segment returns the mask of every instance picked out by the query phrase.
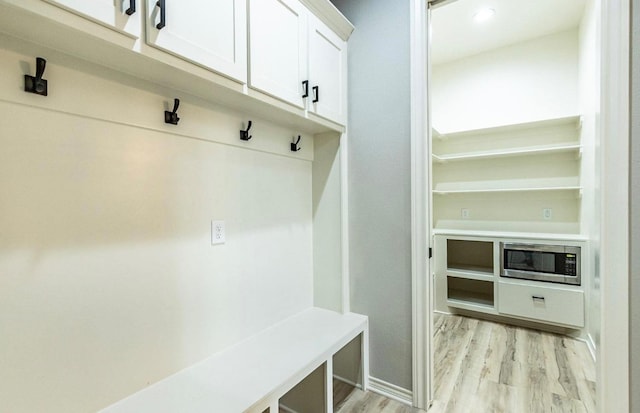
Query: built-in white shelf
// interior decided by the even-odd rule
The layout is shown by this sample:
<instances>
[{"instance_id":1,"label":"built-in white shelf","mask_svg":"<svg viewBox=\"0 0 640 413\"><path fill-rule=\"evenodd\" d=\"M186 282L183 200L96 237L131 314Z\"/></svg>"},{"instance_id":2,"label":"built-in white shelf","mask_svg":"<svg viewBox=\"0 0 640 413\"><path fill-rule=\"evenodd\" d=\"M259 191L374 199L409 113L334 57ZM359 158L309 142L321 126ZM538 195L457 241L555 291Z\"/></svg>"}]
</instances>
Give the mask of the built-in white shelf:
<instances>
[{"instance_id":1,"label":"built-in white shelf","mask_svg":"<svg viewBox=\"0 0 640 413\"><path fill-rule=\"evenodd\" d=\"M508 279L495 275L494 270L501 267L500 247L502 242L513 243L538 243L544 245L563 245L580 247L582 251L581 264L583 269L588 268L588 255L587 240L572 236L553 235L547 239L535 233L533 238L528 238L526 234L518 234L514 238L500 233L478 235L468 231L461 231L459 235L443 234L440 230L434 238L435 310L444 313L456 313L461 310L507 317L511 320L519 319L576 329L584 327L585 286L563 285L539 281ZM541 305L530 300L533 295L545 297L545 303Z\"/></svg>"},{"instance_id":2,"label":"built-in white shelf","mask_svg":"<svg viewBox=\"0 0 640 413\"><path fill-rule=\"evenodd\" d=\"M447 299L447 304L451 307L472 311L478 311L490 314L498 314L496 309L492 300L481 295L465 294L455 296L458 298L451 298Z\"/></svg>"},{"instance_id":3,"label":"built-in white shelf","mask_svg":"<svg viewBox=\"0 0 640 413\"><path fill-rule=\"evenodd\" d=\"M532 239L552 240L581 241L586 241L587 237L579 233L579 223L575 222L542 222L538 221L524 222L500 221L441 220L436 223L436 227L433 231L433 235L466 236L495 238Z\"/></svg>"},{"instance_id":4,"label":"built-in white shelf","mask_svg":"<svg viewBox=\"0 0 640 413\"><path fill-rule=\"evenodd\" d=\"M581 118L578 114L572 116L560 117L513 124L501 125L493 127L465 130L443 131L437 131L432 128L432 133L434 137L444 140L473 135L483 135L509 133L515 133L529 129L538 129L566 125L574 125L577 130L581 127Z\"/></svg>"},{"instance_id":5,"label":"built-in white shelf","mask_svg":"<svg viewBox=\"0 0 640 413\"><path fill-rule=\"evenodd\" d=\"M451 264L447 269L447 275L452 277L476 280L483 281L493 282L494 279L493 268L489 267L476 266L472 265L460 264Z\"/></svg>"},{"instance_id":6,"label":"built-in white shelf","mask_svg":"<svg viewBox=\"0 0 640 413\"><path fill-rule=\"evenodd\" d=\"M528 147L510 148L460 153L442 154L440 155L432 154L434 161L443 163L448 162L481 159L487 159L504 157L519 156L542 155L556 153L571 152L575 152L577 156L580 154L581 145L577 141L557 144L532 146Z\"/></svg>"},{"instance_id":7,"label":"built-in white shelf","mask_svg":"<svg viewBox=\"0 0 640 413\"><path fill-rule=\"evenodd\" d=\"M510 179L486 181L450 182L446 182L436 183L432 193L441 195L457 193L492 192L537 191L580 190L579 177L552 177L554 178L534 179Z\"/></svg>"},{"instance_id":8,"label":"built-in white shelf","mask_svg":"<svg viewBox=\"0 0 640 413\"><path fill-rule=\"evenodd\" d=\"M433 221L434 229L445 231L481 232L489 237L507 233L531 237L538 233L578 236L580 232L580 215L583 191L581 160L583 148L580 136L580 116L569 116L550 119L471 130L447 131L432 131L432 169Z\"/></svg>"},{"instance_id":9,"label":"built-in white shelf","mask_svg":"<svg viewBox=\"0 0 640 413\"><path fill-rule=\"evenodd\" d=\"M289 390L317 368L328 360L357 336L368 334L368 321L366 316L350 313L343 314L318 308L309 308L282 321L269 328L199 362L143 389L103 409L100 413L244 412L261 412L267 405L272 405ZM368 361L367 348L363 347L364 351L361 361L364 367ZM238 374L242 372L252 372L259 368L259 374ZM327 373L331 378L332 372L330 368Z\"/></svg>"},{"instance_id":10,"label":"built-in white shelf","mask_svg":"<svg viewBox=\"0 0 640 413\"><path fill-rule=\"evenodd\" d=\"M447 256L446 265L446 283L448 306L477 311L495 311L495 299L494 264L493 260L494 248L493 242L458 240L451 240L446 243Z\"/></svg>"}]
</instances>

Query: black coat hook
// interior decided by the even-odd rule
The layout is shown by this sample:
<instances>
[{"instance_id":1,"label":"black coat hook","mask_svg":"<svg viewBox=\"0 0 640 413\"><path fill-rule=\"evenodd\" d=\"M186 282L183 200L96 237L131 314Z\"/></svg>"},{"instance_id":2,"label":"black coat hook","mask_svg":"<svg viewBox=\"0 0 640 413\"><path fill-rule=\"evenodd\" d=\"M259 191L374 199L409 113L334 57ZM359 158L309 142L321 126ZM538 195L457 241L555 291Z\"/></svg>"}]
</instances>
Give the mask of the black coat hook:
<instances>
[{"instance_id":1,"label":"black coat hook","mask_svg":"<svg viewBox=\"0 0 640 413\"><path fill-rule=\"evenodd\" d=\"M298 146L300 142L301 138L301 137L299 134L298 137L297 141L291 143L290 146L291 151L296 152L302 149Z\"/></svg>"},{"instance_id":2,"label":"black coat hook","mask_svg":"<svg viewBox=\"0 0 640 413\"><path fill-rule=\"evenodd\" d=\"M245 130L240 130L240 139L246 141L250 140L252 137L253 136L249 135L249 130L250 130L252 126L252 122L253 121L249 120L247 125L247 129Z\"/></svg>"},{"instance_id":3,"label":"black coat hook","mask_svg":"<svg viewBox=\"0 0 640 413\"><path fill-rule=\"evenodd\" d=\"M177 110L181 101L177 98L175 98L174 101L174 105L173 110L172 112L168 111L165 111L165 123L176 125L177 125L180 119L177 114Z\"/></svg>"},{"instance_id":4,"label":"black coat hook","mask_svg":"<svg viewBox=\"0 0 640 413\"><path fill-rule=\"evenodd\" d=\"M48 96L48 87L47 80L42 79L45 69L46 65L46 59L37 56L36 61L36 76L24 75L25 83L25 92L35 93L44 96Z\"/></svg>"}]
</instances>

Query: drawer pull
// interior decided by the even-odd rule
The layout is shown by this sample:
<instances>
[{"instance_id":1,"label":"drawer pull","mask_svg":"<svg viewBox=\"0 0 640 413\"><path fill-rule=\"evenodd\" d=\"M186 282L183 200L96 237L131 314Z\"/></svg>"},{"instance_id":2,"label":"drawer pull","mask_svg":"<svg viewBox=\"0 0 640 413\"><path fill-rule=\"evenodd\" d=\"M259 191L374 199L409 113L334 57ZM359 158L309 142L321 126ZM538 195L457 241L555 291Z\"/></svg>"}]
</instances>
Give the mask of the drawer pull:
<instances>
[{"instance_id":1,"label":"drawer pull","mask_svg":"<svg viewBox=\"0 0 640 413\"><path fill-rule=\"evenodd\" d=\"M533 301L545 301L545 297L541 296L537 296L533 295L532 298Z\"/></svg>"}]
</instances>

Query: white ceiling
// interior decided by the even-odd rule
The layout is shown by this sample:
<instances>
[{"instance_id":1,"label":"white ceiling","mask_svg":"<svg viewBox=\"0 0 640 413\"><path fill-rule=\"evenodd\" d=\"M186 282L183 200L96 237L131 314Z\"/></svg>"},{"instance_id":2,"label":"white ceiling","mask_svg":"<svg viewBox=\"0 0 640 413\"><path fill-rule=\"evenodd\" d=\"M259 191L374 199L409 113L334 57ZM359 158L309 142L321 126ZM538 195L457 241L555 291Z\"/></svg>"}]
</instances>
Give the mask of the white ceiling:
<instances>
[{"instance_id":1,"label":"white ceiling","mask_svg":"<svg viewBox=\"0 0 640 413\"><path fill-rule=\"evenodd\" d=\"M432 11L432 47L431 52L432 64L439 64L512 44L577 27L583 14L586 0L458 0L438 7ZM496 12L495 16L487 21L478 23L473 20L473 15L482 8L493 8Z\"/></svg>"}]
</instances>

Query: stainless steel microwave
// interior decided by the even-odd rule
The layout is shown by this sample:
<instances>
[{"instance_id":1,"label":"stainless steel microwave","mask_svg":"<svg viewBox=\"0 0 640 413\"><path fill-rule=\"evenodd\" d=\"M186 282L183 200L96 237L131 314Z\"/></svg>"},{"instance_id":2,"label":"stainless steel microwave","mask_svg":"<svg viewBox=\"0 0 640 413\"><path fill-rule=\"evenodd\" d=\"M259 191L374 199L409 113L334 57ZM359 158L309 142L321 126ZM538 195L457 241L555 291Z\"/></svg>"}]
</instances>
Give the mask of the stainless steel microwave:
<instances>
[{"instance_id":1,"label":"stainless steel microwave","mask_svg":"<svg viewBox=\"0 0 640 413\"><path fill-rule=\"evenodd\" d=\"M581 247L572 246L537 244L507 243L500 243L501 265L501 276L513 278L577 285L581 285Z\"/></svg>"}]
</instances>

